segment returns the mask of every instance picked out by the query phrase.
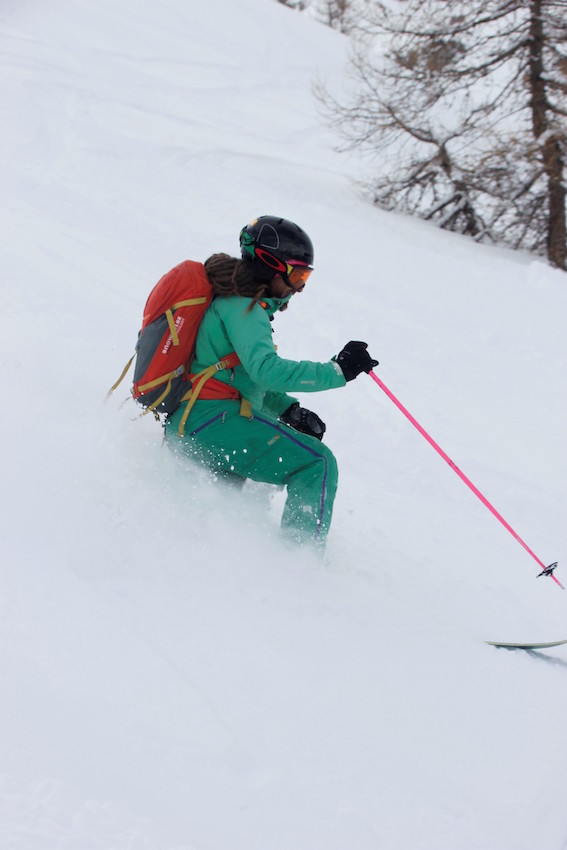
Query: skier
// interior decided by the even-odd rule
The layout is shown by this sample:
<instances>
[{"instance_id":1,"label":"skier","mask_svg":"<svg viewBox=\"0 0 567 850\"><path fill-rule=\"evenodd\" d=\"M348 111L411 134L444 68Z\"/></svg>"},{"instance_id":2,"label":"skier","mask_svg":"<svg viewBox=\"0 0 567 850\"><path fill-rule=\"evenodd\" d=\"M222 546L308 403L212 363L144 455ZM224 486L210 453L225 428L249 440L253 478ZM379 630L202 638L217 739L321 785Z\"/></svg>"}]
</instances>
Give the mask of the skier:
<instances>
[{"instance_id":1,"label":"skier","mask_svg":"<svg viewBox=\"0 0 567 850\"><path fill-rule=\"evenodd\" d=\"M292 296L302 291L313 269L313 245L307 234L292 221L272 216L262 216L245 226L240 233L241 260L222 253L213 255L203 264L213 289L213 300L206 311L197 335L191 378L234 351L240 363L208 379L187 414L184 403L166 419L166 439L169 445L194 457L218 475L240 483L248 479L287 487L287 497L281 523L284 536L301 543L308 540L323 548L330 525L338 475L335 457L321 441L327 427L316 414L302 407L290 392L316 392L340 387L378 364L368 354L366 342L351 341L329 362L296 361L280 358L273 343L271 325L275 313L286 309Z\"/></svg>"}]
</instances>

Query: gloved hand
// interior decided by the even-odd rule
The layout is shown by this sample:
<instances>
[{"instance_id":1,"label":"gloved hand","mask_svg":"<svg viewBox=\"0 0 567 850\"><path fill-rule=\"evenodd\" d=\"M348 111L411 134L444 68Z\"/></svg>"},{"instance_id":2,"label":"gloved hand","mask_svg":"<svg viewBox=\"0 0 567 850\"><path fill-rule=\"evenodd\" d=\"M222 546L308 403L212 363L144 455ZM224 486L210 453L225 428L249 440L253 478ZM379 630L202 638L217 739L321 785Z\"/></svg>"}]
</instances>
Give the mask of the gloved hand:
<instances>
[{"instance_id":1,"label":"gloved hand","mask_svg":"<svg viewBox=\"0 0 567 850\"><path fill-rule=\"evenodd\" d=\"M367 343L359 341L349 341L335 359L342 370L347 382L353 380L363 371L369 373L373 367L378 365L378 361L371 358L367 350Z\"/></svg>"},{"instance_id":2,"label":"gloved hand","mask_svg":"<svg viewBox=\"0 0 567 850\"><path fill-rule=\"evenodd\" d=\"M283 413L279 417L281 421L298 431L304 433L322 440L326 427L325 423L314 413L300 406L296 401Z\"/></svg>"}]
</instances>

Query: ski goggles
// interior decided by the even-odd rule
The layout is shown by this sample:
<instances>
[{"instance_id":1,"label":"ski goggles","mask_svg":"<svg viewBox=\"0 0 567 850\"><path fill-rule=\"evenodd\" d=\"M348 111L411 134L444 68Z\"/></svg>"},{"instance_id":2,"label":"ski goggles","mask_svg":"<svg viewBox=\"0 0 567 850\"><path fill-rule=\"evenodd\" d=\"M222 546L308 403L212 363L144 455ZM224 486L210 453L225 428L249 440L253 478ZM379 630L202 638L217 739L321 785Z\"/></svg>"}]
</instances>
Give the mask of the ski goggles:
<instances>
[{"instance_id":1,"label":"ski goggles","mask_svg":"<svg viewBox=\"0 0 567 850\"><path fill-rule=\"evenodd\" d=\"M297 291L302 291L313 269L307 265L299 263L296 261L290 260L286 262L286 276L291 287Z\"/></svg>"}]
</instances>

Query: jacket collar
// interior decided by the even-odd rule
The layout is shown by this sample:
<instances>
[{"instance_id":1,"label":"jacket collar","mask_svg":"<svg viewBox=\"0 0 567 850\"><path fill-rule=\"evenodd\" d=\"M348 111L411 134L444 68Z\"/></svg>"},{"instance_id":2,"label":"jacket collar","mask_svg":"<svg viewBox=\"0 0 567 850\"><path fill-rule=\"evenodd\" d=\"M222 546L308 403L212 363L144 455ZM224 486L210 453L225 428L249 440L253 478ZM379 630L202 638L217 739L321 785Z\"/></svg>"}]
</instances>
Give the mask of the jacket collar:
<instances>
[{"instance_id":1,"label":"jacket collar","mask_svg":"<svg viewBox=\"0 0 567 850\"><path fill-rule=\"evenodd\" d=\"M268 313L271 320L275 313L288 303L293 294L291 293L283 298L270 297L261 299L260 303Z\"/></svg>"}]
</instances>

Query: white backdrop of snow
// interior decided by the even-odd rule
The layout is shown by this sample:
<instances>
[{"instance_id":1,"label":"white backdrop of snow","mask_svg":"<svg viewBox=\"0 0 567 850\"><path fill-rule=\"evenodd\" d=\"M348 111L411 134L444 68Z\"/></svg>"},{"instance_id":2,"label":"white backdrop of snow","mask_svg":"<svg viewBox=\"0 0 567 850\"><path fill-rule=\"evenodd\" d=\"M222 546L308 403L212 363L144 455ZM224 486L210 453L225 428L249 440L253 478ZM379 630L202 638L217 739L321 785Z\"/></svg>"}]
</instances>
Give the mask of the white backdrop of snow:
<instances>
[{"instance_id":1,"label":"white backdrop of snow","mask_svg":"<svg viewBox=\"0 0 567 850\"><path fill-rule=\"evenodd\" d=\"M298 221L315 240L317 268L307 289L275 323L279 352L288 358L327 359L351 338L368 340L383 379L544 560L566 564L566 277L529 257L482 247L414 220L382 213L358 198L347 177L358 165L332 153L333 135L322 123L310 90L315 75L340 87L348 42L336 33L269 0L210 0L206 3L58 0L50 3L2 3L2 383L5 406L2 424L0 843L7 850L528 850L567 848L567 811L561 798L567 769L567 659L565 652L511 653L485 646L484 639L565 639L567 596L546 579L535 580L537 565L481 505L372 382L363 376L340 391L301 397L328 422L327 441L339 459L341 479L325 564L281 548L277 531L283 496L259 485L227 493L166 452L157 422L137 418L133 403L101 402L133 348L146 295L160 275L185 257L202 260L216 250L236 253L238 229L255 215L272 212Z\"/></svg>"}]
</instances>

